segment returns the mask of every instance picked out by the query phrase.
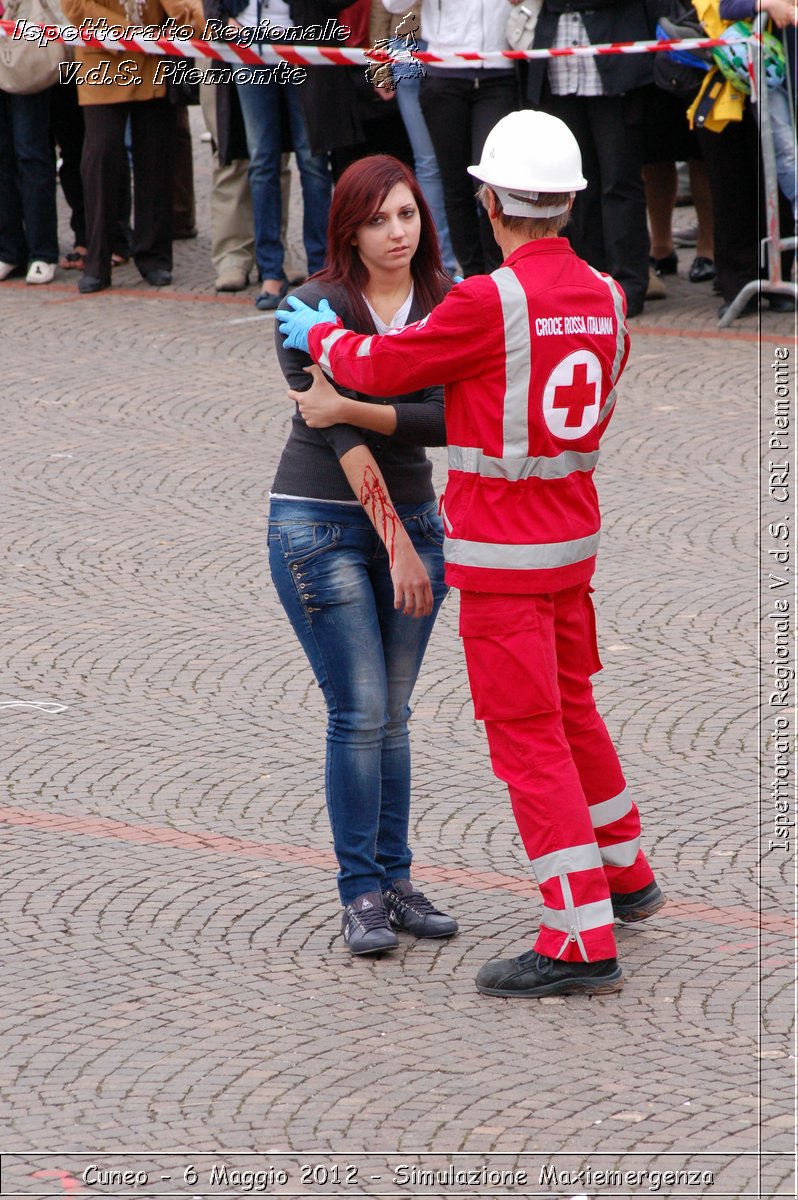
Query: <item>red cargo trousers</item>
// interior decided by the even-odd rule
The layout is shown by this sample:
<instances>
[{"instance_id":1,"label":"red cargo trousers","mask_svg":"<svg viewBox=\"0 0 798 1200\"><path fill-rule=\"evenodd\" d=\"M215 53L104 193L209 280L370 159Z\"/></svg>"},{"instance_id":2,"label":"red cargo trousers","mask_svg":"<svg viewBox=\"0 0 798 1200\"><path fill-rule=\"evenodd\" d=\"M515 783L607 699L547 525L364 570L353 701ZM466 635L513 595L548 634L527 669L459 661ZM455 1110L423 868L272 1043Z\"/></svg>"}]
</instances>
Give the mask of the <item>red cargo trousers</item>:
<instances>
[{"instance_id":1,"label":"red cargo trousers","mask_svg":"<svg viewBox=\"0 0 798 1200\"><path fill-rule=\"evenodd\" d=\"M629 893L645 887L655 878L640 848L639 811L628 793L617 753L594 703L590 676L600 669L590 586L585 584L548 594L508 594L461 592L460 625L476 717L485 723L494 773L507 784L519 832L544 899L544 912L535 950L551 957L575 961L595 961L616 956L610 893Z\"/></svg>"}]
</instances>

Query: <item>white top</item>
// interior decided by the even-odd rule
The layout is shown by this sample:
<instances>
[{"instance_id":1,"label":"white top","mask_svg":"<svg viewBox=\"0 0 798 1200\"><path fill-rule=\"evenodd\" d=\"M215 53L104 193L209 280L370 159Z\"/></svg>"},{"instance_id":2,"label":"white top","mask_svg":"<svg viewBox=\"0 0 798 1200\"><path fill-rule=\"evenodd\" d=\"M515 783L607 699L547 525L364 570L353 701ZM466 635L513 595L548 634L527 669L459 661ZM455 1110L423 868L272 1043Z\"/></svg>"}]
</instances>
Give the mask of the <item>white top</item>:
<instances>
[{"instance_id":1,"label":"white top","mask_svg":"<svg viewBox=\"0 0 798 1200\"><path fill-rule=\"evenodd\" d=\"M506 20L511 7L506 0L420 0L421 37L429 43L427 48L432 53L444 55L454 51L494 51L508 49L505 31ZM407 11L407 0L382 0L383 7L393 15ZM509 60L489 65L479 62L463 63L464 67L508 70L512 64Z\"/></svg>"},{"instance_id":2,"label":"white top","mask_svg":"<svg viewBox=\"0 0 798 1200\"><path fill-rule=\"evenodd\" d=\"M235 18L241 25L250 28L256 27L259 22L283 26L291 26L289 5L285 0L259 0L248 0L247 7Z\"/></svg>"},{"instance_id":3,"label":"white top","mask_svg":"<svg viewBox=\"0 0 798 1200\"><path fill-rule=\"evenodd\" d=\"M410 292L405 300L386 325L369 302L367 297L362 295L378 333L382 335L387 333L390 329L401 328L405 326L412 305L415 285L411 284Z\"/></svg>"}]
</instances>

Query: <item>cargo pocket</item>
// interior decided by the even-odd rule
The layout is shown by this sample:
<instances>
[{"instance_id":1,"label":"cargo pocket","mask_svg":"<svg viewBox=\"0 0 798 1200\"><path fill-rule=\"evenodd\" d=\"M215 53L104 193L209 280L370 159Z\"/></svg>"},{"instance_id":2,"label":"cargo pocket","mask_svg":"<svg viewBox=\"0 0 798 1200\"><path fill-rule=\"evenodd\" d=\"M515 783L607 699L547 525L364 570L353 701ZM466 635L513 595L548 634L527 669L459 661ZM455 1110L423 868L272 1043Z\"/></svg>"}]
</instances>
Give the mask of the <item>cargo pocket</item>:
<instances>
[{"instance_id":1,"label":"cargo pocket","mask_svg":"<svg viewBox=\"0 0 798 1200\"><path fill-rule=\"evenodd\" d=\"M461 596L460 625L476 718L480 720L511 720L560 709L553 618L553 605L548 597L536 595L506 595L462 592Z\"/></svg>"}]
</instances>

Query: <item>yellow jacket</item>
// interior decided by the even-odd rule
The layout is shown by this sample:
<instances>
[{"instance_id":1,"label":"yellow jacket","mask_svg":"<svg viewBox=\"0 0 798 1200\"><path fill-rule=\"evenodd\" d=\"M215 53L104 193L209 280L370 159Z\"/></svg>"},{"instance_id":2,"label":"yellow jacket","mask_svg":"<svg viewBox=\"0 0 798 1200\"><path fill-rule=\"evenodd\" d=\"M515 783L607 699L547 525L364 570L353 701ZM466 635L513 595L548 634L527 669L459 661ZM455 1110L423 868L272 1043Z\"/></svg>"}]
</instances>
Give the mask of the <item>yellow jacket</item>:
<instances>
[{"instance_id":1,"label":"yellow jacket","mask_svg":"<svg viewBox=\"0 0 798 1200\"><path fill-rule=\"evenodd\" d=\"M707 74L697 97L686 113L690 127L694 128L695 119L705 97L709 99L714 96L713 106L700 127L715 132L721 132L730 121L741 121L746 97L720 74L717 68L713 67ZM718 38L732 23L722 20L719 13L719 0L691 0L709 38Z\"/></svg>"}]
</instances>

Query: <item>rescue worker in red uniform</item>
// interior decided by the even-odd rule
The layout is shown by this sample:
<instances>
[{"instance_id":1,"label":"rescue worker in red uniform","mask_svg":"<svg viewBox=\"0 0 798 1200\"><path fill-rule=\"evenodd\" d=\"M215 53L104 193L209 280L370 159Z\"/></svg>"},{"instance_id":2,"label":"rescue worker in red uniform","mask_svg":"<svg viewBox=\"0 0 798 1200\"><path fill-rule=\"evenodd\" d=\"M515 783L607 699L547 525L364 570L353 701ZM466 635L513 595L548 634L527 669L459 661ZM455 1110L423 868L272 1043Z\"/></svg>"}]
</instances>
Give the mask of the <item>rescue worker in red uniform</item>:
<instances>
[{"instance_id":1,"label":"rescue worker in red uniform","mask_svg":"<svg viewBox=\"0 0 798 1200\"><path fill-rule=\"evenodd\" d=\"M564 123L542 112L522 111L503 118L488 135L480 164L471 167L504 259L501 269L460 282L427 318L383 336L357 335L289 297L294 312L277 313L288 344L308 351L334 383L374 395L443 383L450 470L444 501L446 579L461 591L460 625L476 716L485 722L494 773L507 783L518 828L545 903L535 948L515 958L489 962L477 974L477 990L491 995L533 997L579 992L615 992L623 986L612 924L648 918L666 902L640 847L640 818L610 737L594 703L589 676L600 669L590 585L599 540L600 514L593 474L629 348L624 296L616 283L577 257L560 233L568 219L575 192L585 187L578 144Z\"/></svg>"}]
</instances>

